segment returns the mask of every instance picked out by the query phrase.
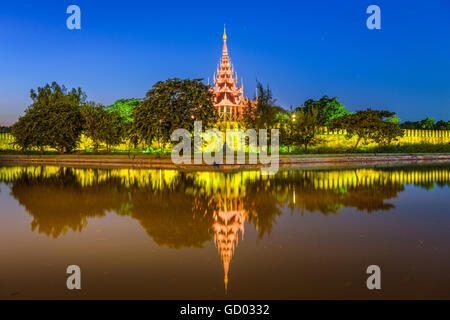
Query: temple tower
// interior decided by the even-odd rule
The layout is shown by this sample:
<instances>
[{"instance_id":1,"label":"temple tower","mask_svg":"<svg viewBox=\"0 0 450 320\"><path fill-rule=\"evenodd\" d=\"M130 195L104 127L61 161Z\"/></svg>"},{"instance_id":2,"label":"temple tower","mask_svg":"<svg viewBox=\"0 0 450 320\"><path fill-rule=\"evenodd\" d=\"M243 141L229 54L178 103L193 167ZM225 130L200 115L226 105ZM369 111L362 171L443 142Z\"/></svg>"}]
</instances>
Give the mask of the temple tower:
<instances>
[{"instance_id":1,"label":"temple tower","mask_svg":"<svg viewBox=\"0 0 450 320\"><path fill-rule=\"evenodd\" d=\"M214 87L212 88L214 95L214 106L216 107L219 114L219 122L238 122L242 120L243 109L248 105L248 99L244 97L244 87L241 80L240 87L237 86L238 80L237 76L232 65L228 53L226 31L224 27L222 57L220 63L214 76Z\"/></svg>"}]
</instances>

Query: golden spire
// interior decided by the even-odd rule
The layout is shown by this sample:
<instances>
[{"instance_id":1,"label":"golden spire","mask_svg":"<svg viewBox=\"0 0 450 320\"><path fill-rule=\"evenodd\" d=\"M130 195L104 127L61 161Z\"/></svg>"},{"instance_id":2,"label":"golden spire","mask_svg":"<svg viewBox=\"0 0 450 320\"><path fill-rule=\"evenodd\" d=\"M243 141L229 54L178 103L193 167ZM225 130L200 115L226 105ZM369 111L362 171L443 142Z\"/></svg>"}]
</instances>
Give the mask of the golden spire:
<instances>
[{"instance_id":1,"label":"golden spire","mask_svg":"<svg viewBox=\"0 0 450 320\"><path fill-rule=\"evenodd\" d=\"M227 57L228 55L228 51L226 41L227 41L227 37L226 33L225 24L224 26L223 43L223 48L222 53L224 57Z\"/></svg>"}]
</instances>

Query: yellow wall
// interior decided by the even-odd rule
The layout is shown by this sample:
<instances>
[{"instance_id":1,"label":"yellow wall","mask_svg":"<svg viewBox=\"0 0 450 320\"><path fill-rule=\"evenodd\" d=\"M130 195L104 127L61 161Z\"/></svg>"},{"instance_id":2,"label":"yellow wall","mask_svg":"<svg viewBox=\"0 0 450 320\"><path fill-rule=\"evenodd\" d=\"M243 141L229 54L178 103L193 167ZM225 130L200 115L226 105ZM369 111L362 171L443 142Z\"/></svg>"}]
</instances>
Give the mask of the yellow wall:
<instances>
[{"instance_id":1,"label":"yellow wall","mask_svg":"<svg viewBox=\"0 0 450 320\"><path fill-rule=\"evenodd\" d=\"M394 141L393 144L419 144L423 143L432 144L439 144L450 143L450 130L415 130L405 129L404 132L405 133L403 137L398 139L398 141ZM352 147L355 145L357 138L353 136L350 140L345 138L345 130L333 131L334 132L328 131L325 126L322 130L322 134L318 137L324 140L319 146L336 147ZM366 146L376 146L376 143L371 143Z\"/></svg>"},{"instance_id":2,"label":"yellow wall","mask_svg":"<svg viewBox=\"0 0 450 320\"><path fill-rule=\"evenodd\" d=\"M419 144L421 143L436 144L450 143L450 130L412 130L406 129L404 137L400 138L398 142L394 142L396 145L397 143L404 144ZM324 127L322 133L319 137L324 141L318 146L327 147L334 147L351 148L356 142L356 137L349 139L345 139L345 132L344 130L332 132L328 131L326 127ZM4 150L13 149L11 144L14 140L11 134L7 133L0 133L0 150ZM83 135L77 147L77 150L92 150L93 146L92 141ZM130 148L127 143L125 143L113 148L115 150L122 151L126 151ZM375 146L375 143L372 143L367 146ZM106 149L104 146L100 149ZM144 148L143 144L140 148ZM154 148L158 148L155 144Z\"/></svg>"}]
</instances>

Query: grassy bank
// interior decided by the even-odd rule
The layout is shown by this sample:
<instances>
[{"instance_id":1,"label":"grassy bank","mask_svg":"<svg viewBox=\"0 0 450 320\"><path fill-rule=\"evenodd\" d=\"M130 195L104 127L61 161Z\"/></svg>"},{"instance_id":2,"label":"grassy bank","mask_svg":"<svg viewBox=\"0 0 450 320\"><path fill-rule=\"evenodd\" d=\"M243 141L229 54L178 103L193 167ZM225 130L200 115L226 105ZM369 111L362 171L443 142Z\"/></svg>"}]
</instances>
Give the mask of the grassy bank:
<instances>
[{"instance_id":1,"label":"grassy bank","mask_svg":"<svg viewBox=\"0 0 450 320\"><path fill-rule=\"evenodd\" d=\"M366 154L396 154L427 153L450 153L450 144L428 144L422 143L420 144L410 144L398 145L380 146L360 147L356 149L349 147L326 147L328 146L310 147L305 151L304 149L299 147L295 148L289 148L285 146L280 147L280 155L298 155L343 154L353 154L357 155ZM127 156L132 157L141 156L164 157L170 157L171 150L155 150L151 149L151 151L135 151L131 152L122 150L106 151L93 152L93 151L78 150L70 154L75 155L88 155L95 156L99 155L106 156ZM41 155L38 150L25 152L17 150L10 150L0 150L0 155ZM58 155L58 151L45 151L43 155Z\"/></svg>"}]
</instances>

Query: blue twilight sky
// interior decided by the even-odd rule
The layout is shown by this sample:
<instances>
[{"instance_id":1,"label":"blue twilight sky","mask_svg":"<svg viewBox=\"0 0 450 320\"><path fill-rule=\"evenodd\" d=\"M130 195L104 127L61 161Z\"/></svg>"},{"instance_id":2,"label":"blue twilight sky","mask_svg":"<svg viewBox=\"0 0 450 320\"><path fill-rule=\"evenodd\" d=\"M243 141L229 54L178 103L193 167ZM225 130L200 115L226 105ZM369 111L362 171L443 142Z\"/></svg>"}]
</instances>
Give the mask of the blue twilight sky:
<instances>
[{"instance_id":1,"label":"blue twilight sky","mask_svg":"<svg viewBox=\"0 0 450 320\"><path fill-rule=\"evenodd\" d=\"M72 87L81 86L91 100L108 105L120 98L143 97L156 81L174 77L206 78L212 77L221 54L223 25L227 25L228 43L231 58L239 77L244 77L245 94L253 98L256 79L270 86L280 105L286 107L299 105L309 98L317 99L324 95L336 96L351 110L365 107L384 108L397 112L402 120L419 120L428 116L450 121L450 0L406 1L393 0L291 1L226 1L135 1L95 1L91 0L25 1L1 1L0 8L0 125L12 124L30 103L29 90L53 81ZM369 30L366 26L366 8L374 3L381 8L381 30ZM81 8L81 30L68 30L66 26L67 6L75 4Z\"/></svg>"}]
</instances>

